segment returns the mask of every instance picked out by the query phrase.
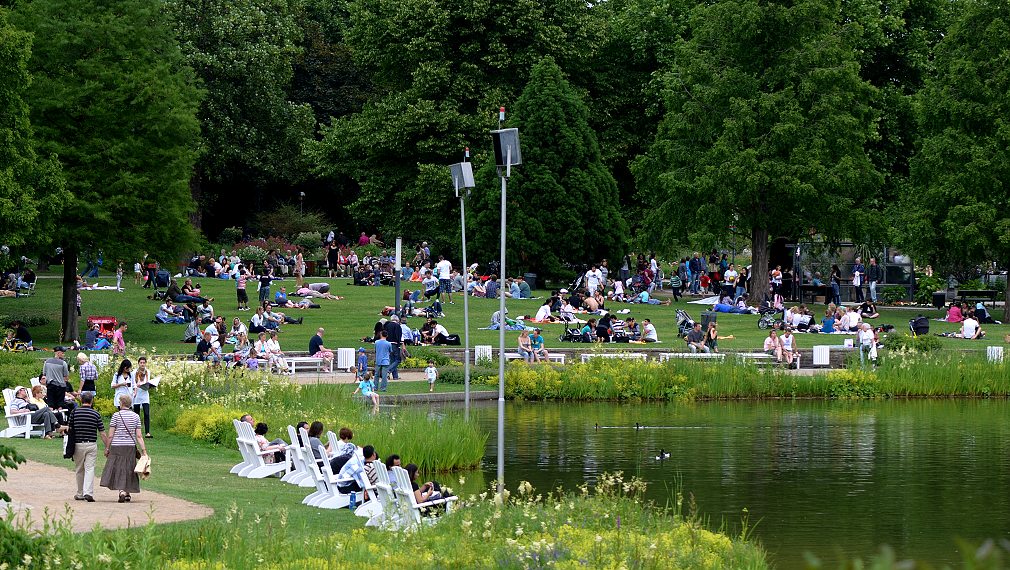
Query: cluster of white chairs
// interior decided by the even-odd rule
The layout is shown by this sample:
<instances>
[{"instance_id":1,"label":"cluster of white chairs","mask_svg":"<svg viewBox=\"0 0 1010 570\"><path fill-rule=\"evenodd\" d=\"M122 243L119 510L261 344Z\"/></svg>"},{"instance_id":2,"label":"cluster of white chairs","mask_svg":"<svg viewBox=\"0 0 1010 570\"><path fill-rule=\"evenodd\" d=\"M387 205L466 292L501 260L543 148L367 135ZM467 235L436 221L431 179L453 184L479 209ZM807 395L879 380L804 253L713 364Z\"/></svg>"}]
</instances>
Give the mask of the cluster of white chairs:
<instances>
[{"instance_id":1,"label":"cluster of white chairs","mask_svg":"<svg viewBox=\"0 0 1010 570\"><path fill-rule=\"evenodd\" d=\"M291 442L286 447L286 462L268 463L263 459L274 451L261 452L251 425L245 422L233 420L237 435L237 444L244 460L232 468L230 472L246 478L261 478L279 475L282 482L313 490L301 502L306 505L324 509L348 508L351 494L341 492L339 488L353 482L353 479L342 479L332 472L325 446L319 446L316 451L323 460L318 461L309 446L309 437L306 428L286 427ZM355 509L355 515L367 519L366 526L388 529L408 529L434 522L437 518L423 516L430 507L444 506L448 513L457 497L449 497L417 504L407 471L397 466L388 471L384 463L376 461L374 466L378 482L373 485L366 479L367 502L363 493L358 494L361 501ZM359 449L349 460L359 462L364 469L364 459ZM338 442L338 437L331 431L327 431L328 442Z\"/></svg>"}]
</instances>

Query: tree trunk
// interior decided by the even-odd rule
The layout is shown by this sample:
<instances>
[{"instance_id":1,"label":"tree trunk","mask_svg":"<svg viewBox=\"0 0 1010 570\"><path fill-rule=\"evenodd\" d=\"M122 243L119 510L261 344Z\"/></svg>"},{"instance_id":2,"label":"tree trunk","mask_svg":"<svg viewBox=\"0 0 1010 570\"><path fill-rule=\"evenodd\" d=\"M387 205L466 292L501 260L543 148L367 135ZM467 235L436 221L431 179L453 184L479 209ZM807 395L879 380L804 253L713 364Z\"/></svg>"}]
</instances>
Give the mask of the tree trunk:
<instances>
[{"instance_id":1,"label":"tree trunk","mask_svg":"<svg viewBox=\"0 0 1010 570\"><path fill-rule=\"evenodd\" d=\"M71 342L78 339L78 319L76 301L78 292L76 279L77 275L78 253L76 245L69 245L64 247L62 299L62 323L61 342Z\"/></svg>"},{"instance_id":2,"label":"tree trunk","mask_svg":"<svg viewBox=\"0 0 1010 570\"><path fill-rule=\"evenodd\" d=\"M752 231L752 265L750 274L751 284L751 294L755 302L760 302L769 291L768 284L768 257L769 233L766 228L754 228Z\"/></svg>"},{"instance_id":3,"label":"tree trunk","mask_svg":"<svg viewBox=\"0 0 1010 570\"><path fill-rule=\"evenodd\" d=\"M199 172L194 172L190 179L190 188L191 194L194 204L194 209L190 215L191 224L198 230L202 230L203 210L202 199L203 195L202 190L202 181Z\"/></svg>"},{"instance_id":4,"label":"tree trunk","mask_svg":"<svg viewBox=\"0 0 1010 570\"><path fill-rule=\"evenodd\" d=\"M1008 273L1008 286L1005 288L1003 317L1002 322L1005 323L1010 323L1010 273Z\"/></svg>"}]
</instances>

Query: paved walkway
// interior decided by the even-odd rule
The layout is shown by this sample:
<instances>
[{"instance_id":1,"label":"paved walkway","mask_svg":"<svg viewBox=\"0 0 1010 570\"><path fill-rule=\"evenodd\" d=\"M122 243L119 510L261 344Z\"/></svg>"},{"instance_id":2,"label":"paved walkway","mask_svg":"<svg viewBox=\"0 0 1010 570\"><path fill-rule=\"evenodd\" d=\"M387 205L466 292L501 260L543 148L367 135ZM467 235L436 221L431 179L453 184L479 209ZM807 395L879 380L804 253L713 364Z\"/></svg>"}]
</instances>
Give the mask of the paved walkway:
<instances>
[{"instance_id":1,"label":"paved walkway","mask_svg":"<svg viewBox=\"0 0 1010 570\"><path fill-rule=\"evenodd\" d=\"M42 529L41 519L47 516L62 518L69 516L72 529L76 532L92 531L96 524L105 529L144 526L151 520L158 524L205 518L213 514L213 508L154 492L144 490L141 482L142 492L133 494L130 503L118 503L118 492L99 486L96 476L94 503L74 500L76 481L71 469L29 461L15 469L7 469L8 479L2 487L13 498L14 521L28 522L33 529ZM5 507L0 514L6 516Z\"/></svg>"}]
</instances>

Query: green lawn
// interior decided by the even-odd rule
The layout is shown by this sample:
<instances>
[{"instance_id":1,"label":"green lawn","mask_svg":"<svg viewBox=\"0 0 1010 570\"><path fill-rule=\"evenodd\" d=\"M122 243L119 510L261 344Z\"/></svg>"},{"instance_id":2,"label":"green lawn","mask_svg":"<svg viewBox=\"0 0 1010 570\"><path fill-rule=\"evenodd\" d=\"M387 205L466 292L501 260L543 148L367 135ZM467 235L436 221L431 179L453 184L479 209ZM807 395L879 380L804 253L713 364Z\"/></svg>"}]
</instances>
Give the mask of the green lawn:
<instances>
[{"instance_id":1,"label":"green lawn","mask_svg":"<svg viewBox=\"0 0 1010 570\"><path fill-rule=\"evenodd\" d=\"M309 339L320 325L326 329L325 342L328 347L356 347L362 345L360 338L370 335L383 307L393 304L394 293L392 287L354 287L345 279L311 279L332 283L331 292L347 298L339 301L321 300L321 309L288 312L305 319L304 325L286 325L281 334L282 349L293 351L306 351ZM82 324L88 315L109 315L125 320L131 325L126 335L127 342L154 348L163 353L192 353L194 346L181 343L185 325L164 325L151 322L160 303L145 298L151 292L134 285L131 278L122 293L111 291L82 291ZM36 344L47 348L56 343L60 326L59 321L60 279L43 278L39 280L36 296L29 298L0 298L0 315L6 318L38 314L48 317L49 324L31 328ZM683 347L676 337L676 309L684 308L697 320L705 308L682 301L671 306L621 305L615 308L630 308L636 319L651 318L664 345L679 350ZM719 319L721 334L736 337L719 342L723 350L746 350L760 347L766 332L757 329L757 316L722 314ZM497 300L470 298L471 345L486 344L497 346L498 332L478 329L488 325L491 315L498 307ZM234 282L211 279L197 279L206 293L215 298L214 307L229 322L236 315L247 322L252 312L236 312ZM945 347L981 349L988 344L1002 344L1010 326L985 325L989 337L980 342L941 338ZM880 318L874 323L891 323L899 330L907 330L907 321L920 312L931 318L941 317L941 311L925 308L921 311L902 309L882 309ZM463 333L463 310L461 297L454 296L455 305L445 305L446 316L442 321L450 333ZM507 300L510 316L534 314L542 300ZM563 325L545 325L544 336L548 347L562 346L558 339ZM801 348L825 342L808 335L798 335ZM955 326L933 321L931 332L953 331ZM517 333L509 332L508 347L514 346ZM281 285L293 285L293 280L275 282L274 291ZM627 345L611 344L605 349L627 349ZM113 285L115 279L101 278L98 283ZM813 305L815 313L823 311L823 305ZM412 324L419 328L422 319L413 319ZM255 300L256 294L253 287L248 294ZM542 298L546 291L536 291Z\"/></svg>"}]
</instances>

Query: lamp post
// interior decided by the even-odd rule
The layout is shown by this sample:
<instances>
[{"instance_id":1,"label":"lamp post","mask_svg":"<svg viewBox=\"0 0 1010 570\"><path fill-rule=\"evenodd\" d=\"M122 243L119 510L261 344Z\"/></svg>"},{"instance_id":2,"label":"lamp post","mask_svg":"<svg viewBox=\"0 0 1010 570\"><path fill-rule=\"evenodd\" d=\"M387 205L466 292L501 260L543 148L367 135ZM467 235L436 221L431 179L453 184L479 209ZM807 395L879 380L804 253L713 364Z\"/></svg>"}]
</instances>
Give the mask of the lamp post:
<instances>
[{"instance_id":1,"label":"lamp post","mask_svg":"<svg viewBox=\"0 0 1010 570\"><path fill-rule=\"evenodd\" d=\"M469 421L470 397L470 362L468 297L467 284L468 270L466 248L465 219L465 197L469 192L461 192L461 190L475 187L472 165L469 161L469 148L465 148L464 162L454 164L449 167L453 178L456 197L459 198L461 218L462 264L464 276L463 305L464 309L464 401L465 419Z\"/></svg>"},{"instance_id":2,"label":"lamp post","mask_svg":"<svg viewBox=\"0 0 1010 570\"><path fill-rule=\"evenodd\" d=\"M497 491L499 496L503 498L504 482L504 396L505 362L505 297L502 285L506 271L506 207L507 181L511 173L511 166L521 164L521 153L519 143L518 129L514 128L505 129L501 128L505 120L505 107L499 109L499 129L491 131L496 163L501 181L501 207L499 289L499 376L497 462Z\"/></svg>"},{"instance_id":3,"label":"lamp post","mask_svg":"<svg viewBox=\"0 0 1010 570\"><path fill-rule=\"evenodd\" d=\"M299 193L300 205L300 214L304 214L303 208L303 204L305 196L305 192L301 192Z\"/></svg>"}]
</instances>

